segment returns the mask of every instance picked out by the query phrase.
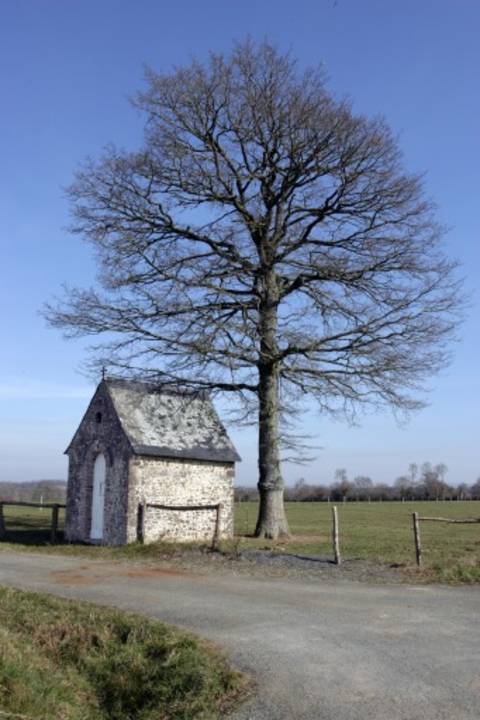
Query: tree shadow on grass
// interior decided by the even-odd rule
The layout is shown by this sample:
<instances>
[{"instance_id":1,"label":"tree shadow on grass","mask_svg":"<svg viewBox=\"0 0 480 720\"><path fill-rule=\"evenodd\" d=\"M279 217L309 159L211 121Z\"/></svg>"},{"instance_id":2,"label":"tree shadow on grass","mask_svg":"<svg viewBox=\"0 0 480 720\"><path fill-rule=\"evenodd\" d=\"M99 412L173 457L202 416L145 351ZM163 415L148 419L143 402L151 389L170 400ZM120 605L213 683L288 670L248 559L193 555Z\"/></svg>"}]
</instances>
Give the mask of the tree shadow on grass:
<instances>
[{"instance_id":1,"label":"tree shadow on grass","mask_svg":"<svg viewBox=\"0 0 480 720\"><path fill-rule=\"evenodd\" d=\"M0 542L33 546L38 546L51 545L51 530L46 521L45 517L35 517L32 515L20 518L16 517L13 518L5 517L5 532ZM62 529L57 531L55 544L64 544L64 534Z\"/></svg>"},{"instance_id":2,"label":"tree shadow on grass","mask_svg":"<svg viewBox=\"0 0 480 720\"><path fill-rule=\"evenodd\" d=\"M313 562L321 564L330 565L336 565L335 560L332 558L324 556L312 555L306 555L294 554L290 556L300 560Z\"/></svg>"}]
</instances>

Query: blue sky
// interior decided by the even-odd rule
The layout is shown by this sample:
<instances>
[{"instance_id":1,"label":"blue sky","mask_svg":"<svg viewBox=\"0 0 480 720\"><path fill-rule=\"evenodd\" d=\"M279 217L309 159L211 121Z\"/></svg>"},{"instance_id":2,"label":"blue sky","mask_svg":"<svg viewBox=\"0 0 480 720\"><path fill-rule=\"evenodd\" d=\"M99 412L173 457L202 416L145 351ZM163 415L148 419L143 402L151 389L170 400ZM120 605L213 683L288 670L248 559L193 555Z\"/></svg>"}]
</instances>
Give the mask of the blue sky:
<instances>
[{"instance_id":1,"label":"blue sky","mask_svg":"<svg viewBox=\"0 0 480 720\"><path fill-rule=\"evenodd\" d=\"M449 369L431 381L430 405L400 429L388 413L366 417L356 429L310 412L302 426L321 448L314 463L306 467L285 466L285 478L290 483L303 476L309 482L332 482L335 468L346 467L350 475L367 474L375 481L392 482L412 462L445 462L449 467L448 481L472 483L480 474L479 434L480 404L478 361L480 354L479 298L476 287L479 269L480 99L478 80L480 65L480 3L476 0L361 0L243 0L239 2L220 0L161 2L153 0L14 0L0 4L0 220L2 339L0 345L0 481L66 477L66 461L62 454L85 409L93 386L78 372L85 357L85 342L65 342L56 331L47 328L38 313L42 303L60 291L62 283L93 285L96 270L88 248L65 230L69 210L62 191L87 153L95 157L109 141L132 148L141 138L142 119L127 101L142 85L144 63L162 71L189 61L192 55L205 56L209 49L228 50L234 39L267 37L284 49L291 49L301 65L324 63L333 93L352 96L357 112L384 115L398 135L408 169L426 172L426 189L439 205L439 218L451 228L447 241L448 253L460 259L473 304ZM247 485L256 483L255 432L232 430L232 436L245 460L238 468L238 481Z\"/></svg>"}]
</instances>

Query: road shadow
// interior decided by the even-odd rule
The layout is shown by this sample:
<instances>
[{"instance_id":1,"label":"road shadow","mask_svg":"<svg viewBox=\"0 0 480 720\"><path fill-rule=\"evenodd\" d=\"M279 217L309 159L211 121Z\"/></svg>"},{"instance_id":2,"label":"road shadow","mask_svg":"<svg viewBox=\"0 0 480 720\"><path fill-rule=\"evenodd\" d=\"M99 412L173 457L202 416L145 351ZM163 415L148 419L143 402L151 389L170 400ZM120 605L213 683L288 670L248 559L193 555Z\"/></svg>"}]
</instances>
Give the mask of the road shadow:
<instances>
[{"instance_id":1,"label":"road shadow","mask_svg":"<svg viewBox=\"0 0 480 720\"><path fill-rule=\"evenodd\" d=\"M300 564L313 563L317 565L332 566L336 565L334 559L328 556L287 553L283 553L276 551L251 549L253 550L243 550L240 555L243 559L252 560L260 564L263 562L270 564Z\"/></svg>"}]
</instances>

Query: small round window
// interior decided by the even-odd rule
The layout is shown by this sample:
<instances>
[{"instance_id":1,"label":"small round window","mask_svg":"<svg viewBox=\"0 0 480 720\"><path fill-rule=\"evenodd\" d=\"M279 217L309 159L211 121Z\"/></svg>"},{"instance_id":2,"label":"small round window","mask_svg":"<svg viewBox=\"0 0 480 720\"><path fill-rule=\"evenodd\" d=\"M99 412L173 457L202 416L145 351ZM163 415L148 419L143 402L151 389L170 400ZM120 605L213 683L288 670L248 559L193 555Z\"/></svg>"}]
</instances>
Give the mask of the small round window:
<instances>
[{"instance_id":1,"label":"small round window","mask_svg":"<svg viewBox=\"0 0 480 720\"><path fill-rule=\"evenodd\" d=\"M101 412L97 412L95 418L97 423L101 423L102 421L102 414Z\"/></svg>"}]
</instances>

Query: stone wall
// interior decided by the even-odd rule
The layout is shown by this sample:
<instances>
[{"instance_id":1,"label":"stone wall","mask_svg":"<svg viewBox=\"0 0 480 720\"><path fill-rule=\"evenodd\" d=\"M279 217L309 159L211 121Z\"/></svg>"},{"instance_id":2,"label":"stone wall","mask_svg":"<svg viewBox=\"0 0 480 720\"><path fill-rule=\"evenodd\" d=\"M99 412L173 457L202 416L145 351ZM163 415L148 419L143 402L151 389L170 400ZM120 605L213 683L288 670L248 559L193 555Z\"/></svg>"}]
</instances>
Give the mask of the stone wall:
<instances>
[{"instance_id":1,"label":"stone wall","mask_svg":"<svg viewBox=\"0 0 480 720\"><path fill-rule=\"evenodd\" d=\"M106 458L106 472L103 544L118 545L137 540L138 505L142 502L177 505L208 504L222 503L224 507L221 520L220 537L231 537L233 533L233 495L234 463L227 463L181 459L168 459L135 455L123 429L105 385L100 384L68 449L69 469L65 534L68 541L90 542L94 462L101 452ZM211 541L215 528L216 511L191 511L177 512L148 509L145 521L145 542L161 539L176 541Z\"/></svg>"},{"instance_id":2,"label":"stone wall","mask_svg":"<svg viewBox=\"0 0 480 720\"><path fill-rule=\"evenodd\" d=\"M93 467L98 454L103 453L106 461L106 474L104 520L104 543L110 545L120 545L126 542L128 467L131 450L107 393L99 389L92 400L77 432L68 449L69 465L65 534L67 541L90 542L91 512L93 477Z\"/></svg>"},{"instance_id":3,"label":"stone wall","mask_svg":"<svg viewBox=\"0 0 480 720\"><path fill-rule=\"evenodd\" d=\"M233 495L234 463L215 463L203 461L169 459L145 457L132 457L130 461L129 474L129 496L127 530L127 542L135 541L137 534L137 518L138 506L141 502L174 505L211 504L222 503L224 506L221 518L220 538L233 537L233 520L234 500ZM145 542L153 542L157 540L178 541L211 541L214 535L216 515L215 511L168 511L149 508L146 513L145 522Z\"/></svg>"}]
</instances>

